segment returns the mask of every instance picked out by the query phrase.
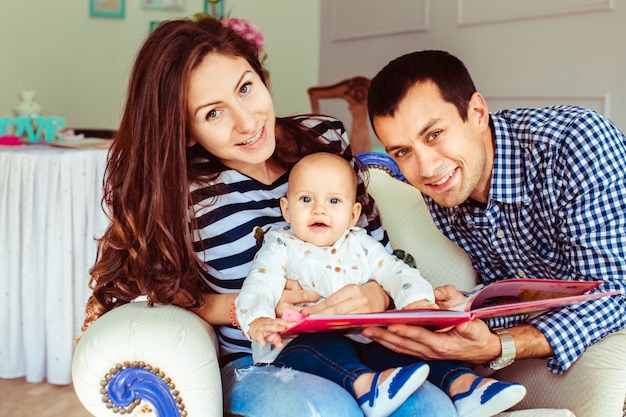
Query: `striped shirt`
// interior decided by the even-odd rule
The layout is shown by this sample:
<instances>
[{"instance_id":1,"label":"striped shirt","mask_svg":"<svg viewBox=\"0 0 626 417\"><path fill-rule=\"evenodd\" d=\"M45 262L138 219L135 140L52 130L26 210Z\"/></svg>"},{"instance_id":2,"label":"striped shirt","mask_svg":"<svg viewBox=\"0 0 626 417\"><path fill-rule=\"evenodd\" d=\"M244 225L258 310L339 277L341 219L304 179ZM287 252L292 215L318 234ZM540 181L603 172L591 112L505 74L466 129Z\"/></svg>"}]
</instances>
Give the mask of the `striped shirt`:
<instances>
[{"instance_id":1,"label":"striped shirt","mask_svg":"<svg viewBox=\"0 0 626 417\"><path fill-rule=\"evenodd\" d=\"M196 253L204 263L204 269L201 273L200 282L210 293L238 293L242 286L258 248L254 233L255 228L260 227L264 230L269 228L276 229L286 226L280 210L279 200L286 194L288 173L284 174L269 186L231 169L225 169L210 186L210 190L220 190L216 198L208 197L207 189L198 186L192 187L192 196L198 229L194 231L194 245ZM323 118L329 123L320 123L318 118L303 118L302 123L315 129L323 143L336 144L338 154L349 152L348 141L343 125L335 119ZM240 330L232 326L217 326L222 356L234 353L251 353L251 344ZM368 202L364 203L364 213L367 205L371 213L369 222L363 213L357 225L367 230L370 235L385 246L390 251L388 238L381 225L377 209L373 205L373 201L370 197ZM364 182L359 178L358 192L365 193ZM202 163L207 161L194 161L194 163Z\"/></svg>"},{"instance_id":2,"label":"striped shirt","mask_svg":"<svg viewBox=\"0 0 626 417\"><path fill-rule=\"evenodd\" d=\"M491 115L495 144L495 158L489 197L485 208L466 203L454 208L443 208L424 196L438 228L467 252L483 284L514 277L530 277L566 280L603 280L597 290L619 290L621 295L602 298L555 310L527 321L543 333L553 348L555 356L548 360L548 368L555 373L564 373L588 347L603 337L624 327L626 322L626 142L623 133L604 117L592 111L573 106L558 106L539 109L504 110ZM493 327L508 326L516 323L506 319L497 319L489 323Z\"/></svg>"}]
</instances>

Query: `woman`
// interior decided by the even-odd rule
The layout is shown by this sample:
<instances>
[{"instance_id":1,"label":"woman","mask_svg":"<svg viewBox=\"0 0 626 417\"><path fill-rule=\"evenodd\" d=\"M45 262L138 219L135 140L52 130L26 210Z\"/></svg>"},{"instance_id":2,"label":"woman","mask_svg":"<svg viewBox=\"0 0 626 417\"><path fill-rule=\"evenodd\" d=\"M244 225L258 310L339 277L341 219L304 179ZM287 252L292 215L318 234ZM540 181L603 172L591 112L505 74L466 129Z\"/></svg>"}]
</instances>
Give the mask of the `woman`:
<instances>
[{"instance_id":1,"label":"woman","mask_svg":"<svg viewBox=\"0 0 626 417\"><path fill-rule=\"evenodd\" d=\"M255 232L286 225L280 214L279 199L285 194L288 171L302 155L327 150L353 161L341 123L329 118L301 116L277 119L256 47L213 18L198 21L180 20L163 23L151 34L138 53L131 76L126 106L118 132L111 148L105 183L105 202L113 222L99 242L98 258L92 270L93 295L88 302L85 327L108 310L144 295L151 303L172 304L191 309L217 328L220 341L225 412L249 416L296 415L306 409L306 414L360 416L359 406L343 389L321 378L295 371L288 376L275 367L252 367L249 342L236 327L232 306L257 249ZM349 286L307 311L324 313L378 311L387 307L388 298L377 284L371 283L361 287ZM443 409L455 410L445 394L427 383L393 416L444 415ZM358 197L364 208L359 224L388 247L388 242L373 204L361 182ZM318 299L318 294L296 288L284 293L277 315L287 306Z\"/></svg>"}]
</instances>

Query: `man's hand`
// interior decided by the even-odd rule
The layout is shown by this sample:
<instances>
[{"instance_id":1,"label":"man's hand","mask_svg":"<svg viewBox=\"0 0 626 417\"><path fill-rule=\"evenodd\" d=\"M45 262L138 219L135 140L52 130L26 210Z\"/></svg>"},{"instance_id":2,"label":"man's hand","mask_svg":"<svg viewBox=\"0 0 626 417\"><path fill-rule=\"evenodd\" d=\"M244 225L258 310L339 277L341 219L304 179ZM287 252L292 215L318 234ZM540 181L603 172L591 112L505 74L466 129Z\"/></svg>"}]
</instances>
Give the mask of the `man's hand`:
<instances>
[{"instance_id":1,"label":"man's hand","mask_svg":"<svg viewBox=\"0 0 626 417\"><path fill-rule=\"evenodd\" d=\"M492 333L482 320L473 320L441 332L434 332L419 326L401 325L391 325L387 329L375 327L366 328L362 331L363 335L376 341L388 348L397 352L411 355L427 360L461 360L473 363L485 363L499 356L501 352L500 342L498 336Z\"/></svg>"},{"instance_id":2,"label":"man's hand","mask_svg":"<svg viewBox=\"0 0 626 417\"><path fill-rule=\"evenodd\" d=\"M461 360L474 363L485 363L499 356L501 351L499 337L493 334L482 320L474 320L442 331L434 332L419 326L413 326L396 324L390 326L386 329L377 327L369 327L363 330L362 334L394 351L418 357L427 360ZM449 309L457 306L465 301L466 297L452 285L446 285L435 288L435 304L443 309Z\"/></svg>"},{"instance_id":3,"label":"man's hand","mask_svg":"<svg viewBox=\"0 0 626 417\"><path fill-rule=\"evenodd\" d=\"M299 309L302 314L353 314L384 311L389 304L390 298L378 283L372 281L360 286L359 285L351 284L345 286L323 301L315 305Z\"/></svg>"},{"instance_id":4,"label":"man's hand","mask_svg":"<svg viewBox=\"0 0 626 417\"><path fill-rule=\"evenodd\" d=\"M267 343L273 344L278 348L283 348L283 340L279 332L285 330L293 324L284 320L264 317L260 317L251 322L250 324L248 333L251 340L257 342L263 347Z\"/></svg>"}]
</instances>

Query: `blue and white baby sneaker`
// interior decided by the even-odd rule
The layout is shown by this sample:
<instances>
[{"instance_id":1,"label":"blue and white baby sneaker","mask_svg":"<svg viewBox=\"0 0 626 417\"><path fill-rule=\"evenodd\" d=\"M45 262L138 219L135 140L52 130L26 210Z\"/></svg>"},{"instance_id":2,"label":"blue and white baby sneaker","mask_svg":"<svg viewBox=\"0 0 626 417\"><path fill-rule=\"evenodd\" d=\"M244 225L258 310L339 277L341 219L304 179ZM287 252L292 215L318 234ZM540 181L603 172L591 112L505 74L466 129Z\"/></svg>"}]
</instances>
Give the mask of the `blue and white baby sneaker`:
<instances>
[{"instance_id":1,"label":"blue and white baby sneaker","mask_svg":"<svg viewBox=\"0 0 626 417\"><path fill-rule=\"evenodd\" d=\"M521 384L504 382L495 380L478 387L478 384L485 378L479 377L474 380L469 391L453 396L452 400L457 411L458 417L489 417L499 413L508 409L523 399L526 393L526 388Z\"/></svg>"},{"instance_id":2,"label":"blue and white baby sneaker","mask_svg":"<svg viewBox=\"0 0 626 417\"><path fill-rule=\"evenodd\" d=\"M359 398L358 403L366 417L387 417L399 407L423 384L427 377L430 369L426 363L418 363L409 366L396 368L384 381L377 385L381 372L375 374L370 391Z\"/></svg>"}]
</instances>

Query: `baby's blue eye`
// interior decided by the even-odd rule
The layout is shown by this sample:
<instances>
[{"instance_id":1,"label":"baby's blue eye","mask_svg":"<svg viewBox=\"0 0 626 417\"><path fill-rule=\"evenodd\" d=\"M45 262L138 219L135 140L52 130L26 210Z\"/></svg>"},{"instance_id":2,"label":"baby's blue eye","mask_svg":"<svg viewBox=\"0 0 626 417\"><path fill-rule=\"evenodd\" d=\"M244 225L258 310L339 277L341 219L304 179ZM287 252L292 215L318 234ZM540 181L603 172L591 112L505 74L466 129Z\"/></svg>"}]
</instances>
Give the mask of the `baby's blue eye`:
<instances>
[{"instance_id":1,"label":"baby's blue eye","mask_svg":"<svg viewBox=\"0 0 626 417\"><path fill-rule=\"evenodd\" d=\"M337 204L341 201L337 198L331 198L330 201L331 204Z\"/></svg>"},{"instance_id":2,"label":"baby's blue eye","mask_svg":"<svg viewBox=\"0 0 626 417\"><path fill-rule=\"evenodd\" d=\"M310 197L303 197L301 198L302 202L306 203L310 203L312 201Z\"/></svg>"}]
</instances>

